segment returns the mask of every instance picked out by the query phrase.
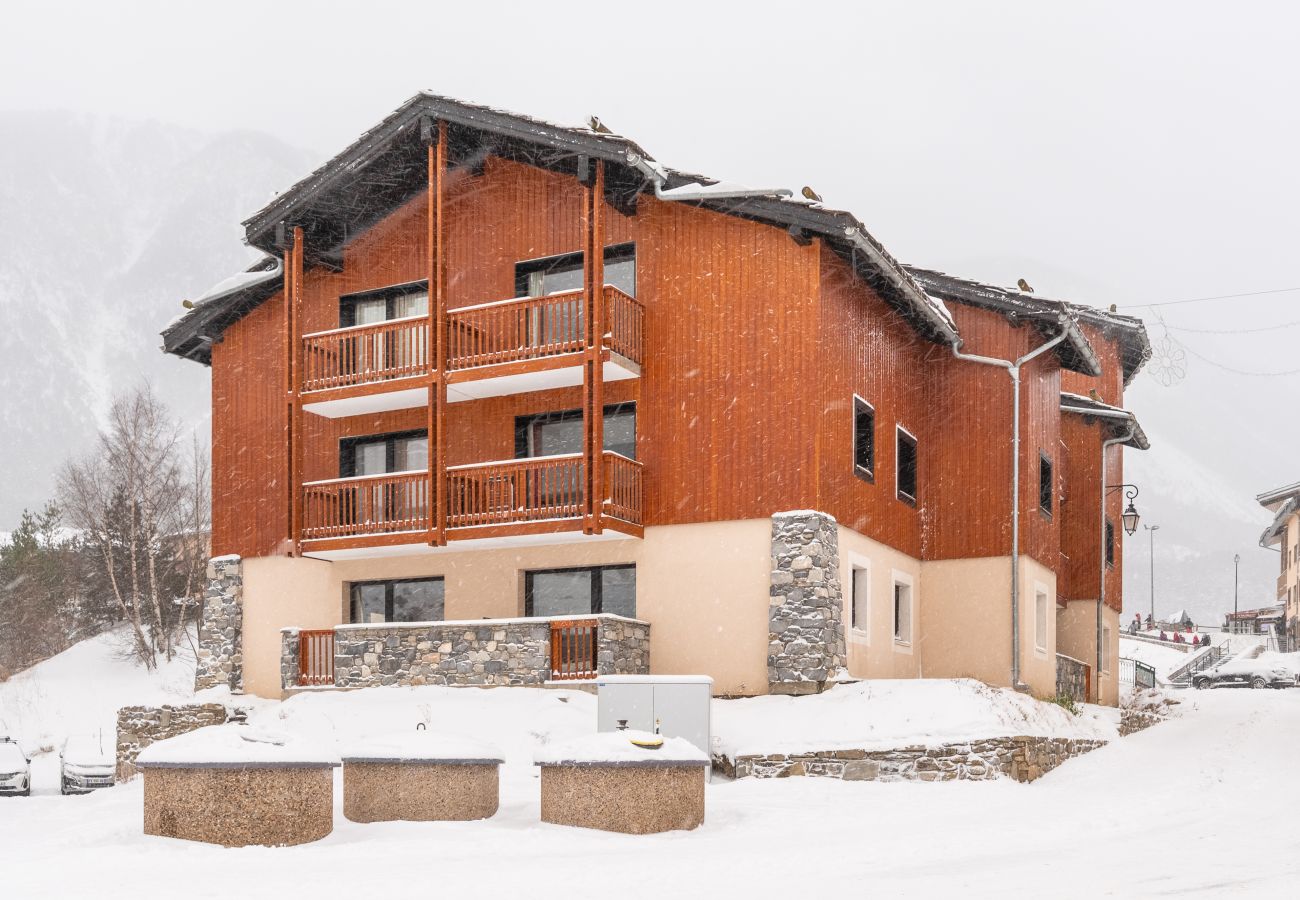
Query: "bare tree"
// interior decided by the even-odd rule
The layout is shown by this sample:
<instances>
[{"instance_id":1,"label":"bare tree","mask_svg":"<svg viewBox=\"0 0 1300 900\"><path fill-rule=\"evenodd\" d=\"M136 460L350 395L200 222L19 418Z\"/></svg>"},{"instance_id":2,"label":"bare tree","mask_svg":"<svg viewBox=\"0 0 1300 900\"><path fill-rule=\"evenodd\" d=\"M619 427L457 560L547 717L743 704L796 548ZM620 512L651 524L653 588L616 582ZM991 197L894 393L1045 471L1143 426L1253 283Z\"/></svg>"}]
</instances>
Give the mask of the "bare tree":
<instances>
[{"instance_id":1,"label":"bare tree","mask_svg":"<svg viewBox=\"0 0 1300 900\"><path fill-rule=\"evenodd\" d=\"M64 465L58 492L71 524L82 531L82 542L96 559L93 583L112 597L132 630L135 654L147 668L155 667L159 655L171 660L177 638L202 589L201 576L207 534L206 459L196 444L191 462L182 464L180 430L151 388L142 387L115 399L110 410L108 428L100 434L96 448L86 457Z\"/></svg>"}]
</instances>

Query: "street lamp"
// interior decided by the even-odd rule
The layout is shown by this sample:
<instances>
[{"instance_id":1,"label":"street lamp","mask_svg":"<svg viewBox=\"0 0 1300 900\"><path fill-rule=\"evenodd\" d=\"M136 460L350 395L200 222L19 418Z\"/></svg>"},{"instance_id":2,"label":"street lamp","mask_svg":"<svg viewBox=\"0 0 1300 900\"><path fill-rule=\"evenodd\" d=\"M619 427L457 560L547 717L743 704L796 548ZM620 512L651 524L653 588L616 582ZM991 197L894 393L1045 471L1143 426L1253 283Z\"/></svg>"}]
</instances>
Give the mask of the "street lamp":
<instances>
[{"instance_id":1,"label":"street lamp","mask_svg":"<svg viewBox=\"0 0 1300 900\"><path fill-rule=\"evenodd\" d=\"M1154 533L1162 527L1158 525L1145 525L1144 528L1149 531L1150 545L1150 613L1151 621L1154 622Z\"/></svg>"},{"instance_id":2,"label":"street lamp","mask_svg":"<svg viewBox=\"0 0 1300 900\"><path fill-rule=\"evenodd\" d=\"M1130 483L1106 486L1107 493L1118 490L1127 489L1125 495L1129 502L1121 516L1121 523L1127 535L1133 535L1137 530L1140 518L1133 502L1139 492L1138 488Z\"/></svg>"},{"instance_id":3,"label":"street lamp","mask_svg":"<svg viewBox=\"0 0 1300 900\"><path fill-rule=\"evenodd\" d=\"M1236 618L1238 613L1238 596L1239 574L1239 564L1241 559L1240 554L1234 554L1234 632L1238 625Z\"/></svg>"}]
</instances>

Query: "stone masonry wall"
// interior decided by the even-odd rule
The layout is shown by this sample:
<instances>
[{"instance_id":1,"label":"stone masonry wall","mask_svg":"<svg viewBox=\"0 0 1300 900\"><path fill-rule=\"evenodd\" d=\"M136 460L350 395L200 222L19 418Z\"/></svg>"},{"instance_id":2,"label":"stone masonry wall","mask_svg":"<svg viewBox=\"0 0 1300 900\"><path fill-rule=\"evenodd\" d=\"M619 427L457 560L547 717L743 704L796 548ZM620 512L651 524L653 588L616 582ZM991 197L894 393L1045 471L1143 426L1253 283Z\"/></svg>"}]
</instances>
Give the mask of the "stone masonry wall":
<instances>
[{"instance_id":1,"label":"stone masonry wall","mask_svg":"<svg viewBox=\"0 0 1300 900\"><path fill-rule=\"evenodd\" d=\"M835 520L822 512L779 513L772 517L768 668L769 689L771 693L796 694L817 693L845 664L845 649L838 550L838 532Z\"/></svg>"},{"instance_id":2,"label":"stone masonry wall","mask_svg":"<svg viewBox=\"0 0 1300 900\"><path fill-rule=\"evenodd\" d=\"M599 618L597 667L600 675L650 674L650 626L644 622L615 618Z\"/></svg>"},{"instance_id":3,"label":"stone masonry wall","mask_svg":"<svg viewBox=\"0 0 1300 900\"><path fill-rule=\"evenodd\" d=\"M551 632L549 619L404 625L396 624L337 628L335 632L335 686L358 687L385 685L540 685L551 679ZM648 674L650 626L643 622L598 615L597 666L599 674ZM297 678L296 632L285 631L281 671L284 679Z\"/></svg>"},{"instance_id":4,"label":"stone masonry wall","mask_svg":"<svg viewBox=\"0 0 1300 900\"><path fill-rule=\"evenodd\" d=\"M845 780L916 781L984 780L1006 777L1022 782L1031 782L1068 760L1105 745L1105 741L1023 736L993 738L931 747L915 746L876 751L855 750L815 751L803 753L740 756L733 760L715 756L714 767L733 777L779 778L797 776L829 777Z\"/></svg>"},{"instance_id":5,"label":"stone masonry wall","mask_svg":"<svg viewBox=\"0 0 1300 900\"><path fill-rule=\"evenodd\" d=\"M136 774L135 759L142 750L153 743L210 725L224 724L230 718L227 709L223 704L210 703L160 707L130 706L119 709L117 719L116 755L118 781L128 780Z\"/></svg>"},{"instance_id":6,"label":"stone masonry wall","mask_svg":"<svg viewBox=\"0 0 1300 900\"><path fill-rule=\"evenodd\" d=\"M237 556L215 557L208 564L207 576L208 580L199 626L195 679L195 691L217 686L227 686L233 691L242 691L242 562Z\"/></svg>"},{"instance_id":7,"label":"stone masonry wall","mask_svg":"<svg viewBox=\"0 0 1300 900\"><path fill-rule=\"evenodd\" d=\"M282 638L281 672L282 678L282 689L287 690L297 687L300 671L299 649L300 645L299 628L287 628L281 630Z\"/></svg>"},{"instance_id":8,"label":"stone masonry wall","mask_svg":"<svg viewBox=\"0 0 1300 900\"><path fill-rule=\"evenodd\" d=\"M1068 697L1078 703L1088 702L1087 692L1088 688L1088 665L1067 655L1056 654L1056 691L1058 697Z\"/></svg>"}]
</instances>

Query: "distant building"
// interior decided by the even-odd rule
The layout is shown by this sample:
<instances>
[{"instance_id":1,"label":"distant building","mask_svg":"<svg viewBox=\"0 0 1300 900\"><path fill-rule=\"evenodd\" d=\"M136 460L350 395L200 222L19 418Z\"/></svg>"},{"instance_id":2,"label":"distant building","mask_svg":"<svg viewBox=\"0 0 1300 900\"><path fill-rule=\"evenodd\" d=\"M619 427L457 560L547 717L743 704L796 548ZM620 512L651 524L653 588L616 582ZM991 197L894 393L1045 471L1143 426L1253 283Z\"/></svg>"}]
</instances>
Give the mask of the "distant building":
<instances>
[{"instance_id":1,"label":"distant building","mask_svg":"<svg viewBox=\"0 0 1300 900\"><path fill-rule=\"evenodd\" d=\"M1300 647L1300 635L1296 626L1300 619L1300 481L1259 495L1255 498L1276 517L1260 538L1260 546L1280 551L1280 570L1277 582L1277 596L1279 600L1282 618L1275 631L1281 649L1294 650Z\"/></svg>"},{"instance_id":2,"label":"distant building","mask_svg":"<svg viewBox=\"0 0 1300 900\"><path fill-rule=\"evenodd\" d=\"M1280 604L1275 606L1229 613L1225 615L1224 630L1236 634L1275 634L1281 644L1286 618L1286 605Z\"/></svg>"}]
</instances>

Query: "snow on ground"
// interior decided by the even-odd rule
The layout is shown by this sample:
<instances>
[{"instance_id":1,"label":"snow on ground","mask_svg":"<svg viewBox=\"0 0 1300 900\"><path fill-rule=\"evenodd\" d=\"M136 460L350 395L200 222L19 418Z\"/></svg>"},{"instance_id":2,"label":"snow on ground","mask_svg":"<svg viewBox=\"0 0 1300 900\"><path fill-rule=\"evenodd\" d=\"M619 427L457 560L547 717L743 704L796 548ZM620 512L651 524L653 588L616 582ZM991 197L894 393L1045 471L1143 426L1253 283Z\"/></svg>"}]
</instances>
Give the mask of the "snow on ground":
<instances>
[{"instance_id":1,"label":"snow on ground","mask_svg":"<svg viewBox=\"0 0 1300 900\"><path fill-rule=\"evenodd\" d=\"M129 632L120 628L78 643L69 649L0 683L0 731L6 730L31 756L57 749L66 737L78 734L115 734L117 708L128 705L192 702L194 659L192 649L184 641L178 656L151 673L127 659Z\"/></svg>"},{"instance_id":2,"label":"snow on ground","mask_svg":"<svg viewBox=\"0 0 1300 900\"><path fill-rule=\"evenodd\" d=\"M934 745L967 739L1017 735L1054 736L1109 740L1117 736L1117 712L1099 707L1085 707L1082 715L1075 717L1057 705L1040 702L1024 694L970 680L923 679L919 680L871 680L837 686L824 694L803 697L767 696L713 703L713 728L716 748L734 759L735 755L841 749L885 749L909 745Z\"/></svg>"},{"instance_id":3,"label":"snow on ground","mask_svg":"<svg viewBox=\"0 0 1300 900\"><path fill-rule=\"evenodd\" d=\"M84 797L40 796L0 803L0 844L11 863L0 870L0 895L27 898L92 896L99 900L137 900L142 884L136 877L104 878L126 861L151 884L182 888L187 899L304 896L327 889L331 896L368 896L435 882L440 896L471 896L495 885L561 882L566 895L641 898L791 897L807 894L811 870L819 894L900 897L1149 897L1166 895L1292 897L1299 872L1292 812L1300 801L1300 781L1262 776L1283 766L1300 738L1300 690L1199 692L1182 697L1181 716L1068 763L1031 786L1004 781L936 783L851 783L809 778L710 782L705 825L694 831L631 837L541 824L536 768L509 758L503 769L501 810L489 820L465 823L350 823L337 811L334 834L300 847L227 849L141 835L141 780ZM543 728L549 740L591 722L581 694L522 690L446 692L471 697L518 694L509 706L526 717L514 725L521 732ZM258 714L330 732L342 721L312 694ZM430 715L451 714L458 729L479 716L457 702L430 704ZM409 723L411 715L384 701L389 717ZM377 689L350 696L387 694ZM482 715L509 713L505 706Z\"/></svg>"},{"instance_id":4,"label":"snow on ground","mask_svg":"<svg viewBox=\"0 0 1300 900\"><path fill-rule=\"evenodd\" d=\"M1170 672L1186 664L1198 653L1206 650L1185 652L1172 646L1164 646L1143 641L1130 639L1120 636L1119 657L1137 660L1152 666L1161 680L1166 679Z\"/></svg>"}]
</instances>

